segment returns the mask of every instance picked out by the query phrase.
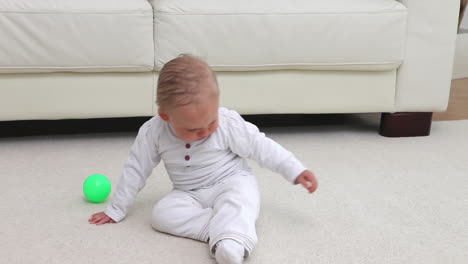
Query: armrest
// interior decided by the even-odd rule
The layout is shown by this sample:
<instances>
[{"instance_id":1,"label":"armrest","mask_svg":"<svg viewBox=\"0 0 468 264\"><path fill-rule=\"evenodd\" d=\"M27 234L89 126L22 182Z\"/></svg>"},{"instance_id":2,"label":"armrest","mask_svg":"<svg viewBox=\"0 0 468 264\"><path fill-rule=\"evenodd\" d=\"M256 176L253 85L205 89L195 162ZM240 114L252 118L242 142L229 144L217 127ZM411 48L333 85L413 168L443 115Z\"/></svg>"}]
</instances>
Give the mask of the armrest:
<instances>
[{"instance_id":1,"label":"armrest","mask_svg":"<svg viewBox=\"0 0 468 264\"><path fill-rule=\"evenodd\" d=\"M418 0L400 0L408 9L408 27L406 53L404 61L398 71L397 78L397 84L395 102L395 108L396 112L424 112L445 111L447 107L450 89L457 32L458 16L460 5L459 0L426 0L422 1Z\"/></svg>"}]
</instances>

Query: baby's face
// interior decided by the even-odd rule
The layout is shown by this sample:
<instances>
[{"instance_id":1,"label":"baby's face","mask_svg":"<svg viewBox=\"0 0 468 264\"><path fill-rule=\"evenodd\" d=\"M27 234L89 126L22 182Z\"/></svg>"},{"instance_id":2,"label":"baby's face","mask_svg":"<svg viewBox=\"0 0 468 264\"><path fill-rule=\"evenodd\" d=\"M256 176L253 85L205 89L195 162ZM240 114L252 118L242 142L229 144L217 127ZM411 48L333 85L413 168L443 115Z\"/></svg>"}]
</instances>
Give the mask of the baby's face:
<instances>
[{"instance_id":1,"label":"baby's face","mask_svg":"<svg viewBox=\"0 0 468 264\"><path fill-rule=\"evenodd\" d=\"M171 125L177 137L187 142L191 142L204 139L216 131L218 127L218 112L219 102L218 98L210 98L212 99L207 99L202 103L194 103L176 108L167 113L168 121Z\"/></svg>"}]
</instances>

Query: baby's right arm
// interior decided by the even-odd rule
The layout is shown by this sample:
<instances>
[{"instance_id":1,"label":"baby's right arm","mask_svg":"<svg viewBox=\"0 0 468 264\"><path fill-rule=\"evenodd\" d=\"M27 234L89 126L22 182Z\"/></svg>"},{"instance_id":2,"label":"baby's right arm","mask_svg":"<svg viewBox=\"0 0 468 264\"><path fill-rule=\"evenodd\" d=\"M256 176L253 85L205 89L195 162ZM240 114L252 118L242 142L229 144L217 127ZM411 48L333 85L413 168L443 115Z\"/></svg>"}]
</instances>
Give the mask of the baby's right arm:
<instances>
[{"instance_id":1,"label":"baby's right arm","mask_svg":"<svg viewBox=\"0 0 468 264\"><path fill-rule=\"evenodd\" d=\"M133 204L139 191L144 187L147 179L151 174L152 170L157 166L160 161L160 157L158 153L156 144L158 135L157 120L151 119L142 126L139 131L123 169L121 178L111 201L104 212L94 213L88 222L92 224L99 224L120 222L126 216L129 209Z\"/></svg>"},{"instance_id":2,"label":"baby's right arm","mask_svg":"<svg viewBox=\"0 0 468 264\"><path fill-rule=\"evenodd\" d=\"M160 160L157 143L160 130L158 127L158 120L151 119L141 127L132 147L128 158L124 166L121 178L111 201L104 212L109 217L118 222L119 222L126 216L129 209L133 204L139 191L145 186L147 178L151 175L152 170L159 164Z\"/></svg>"}]
</instances>

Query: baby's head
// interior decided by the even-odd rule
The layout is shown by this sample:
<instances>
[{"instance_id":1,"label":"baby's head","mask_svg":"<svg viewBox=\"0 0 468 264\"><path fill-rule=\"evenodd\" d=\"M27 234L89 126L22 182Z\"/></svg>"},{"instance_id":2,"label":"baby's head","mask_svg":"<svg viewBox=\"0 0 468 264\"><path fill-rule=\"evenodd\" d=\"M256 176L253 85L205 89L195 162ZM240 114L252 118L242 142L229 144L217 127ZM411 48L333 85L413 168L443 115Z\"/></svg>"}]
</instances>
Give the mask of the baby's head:
<instances>
[{"instance_id":1,"label":"baby's head","mask_svg":"<svg viewBox=\"0 0 468 264\"><path fill-rule=\"evenodd\" d=\"M159 107L159 116L165 121L170 123L177 137L183 140L190 142L200 140L207 137L217 129L218 123L219 91L215 74L211 69L207 63L194 56L188 55L182 55L165 64L161 70L159 76L157 91L157 103Z\"/></svg>"}]
</instances>

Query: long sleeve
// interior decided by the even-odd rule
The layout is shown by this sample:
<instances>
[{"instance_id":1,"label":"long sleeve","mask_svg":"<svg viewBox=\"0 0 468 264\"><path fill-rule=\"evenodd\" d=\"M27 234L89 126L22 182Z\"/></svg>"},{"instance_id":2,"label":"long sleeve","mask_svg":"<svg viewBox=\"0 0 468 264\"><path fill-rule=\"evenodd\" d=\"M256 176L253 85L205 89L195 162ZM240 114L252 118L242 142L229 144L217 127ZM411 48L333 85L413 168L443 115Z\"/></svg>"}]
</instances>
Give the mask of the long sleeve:
<instances>
[{"instance_id":1,"label":"long sleeve","mask_svg":"<svg viewBox=\"0 0 468 264\"><path fill-rule=\"evenodd\" d=\"M158 134L150 120L141 127L133 145L131 148L127 161L124 165L122 175L111 202L107 207L105 213L115 221L119 222L126 216L129 209L133 204L139 191L145 186L147 178L151 175L152 171L159 163L161 159L157 151L157 145L156 145Z\"/></svg>"},{"instance_id":2,"label":"long sleeve","mask_svg":"<svg viewBox=\"0 0 468 264\"><path fill-rule=\"evenodd\" d=\"M241 157L255 160L260 166L271 170L282 175L287 180L292 183L306 168L304 166L294 155L279 144L267 137L254 125L245 121L236 111L229 111L228 117L226 121L228 123L230 136L228 138L228 143L232 151Z\"/></svg>"}]
</instances>

